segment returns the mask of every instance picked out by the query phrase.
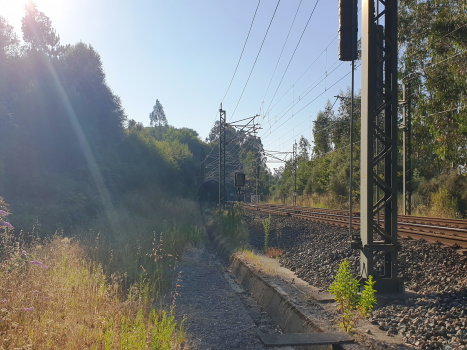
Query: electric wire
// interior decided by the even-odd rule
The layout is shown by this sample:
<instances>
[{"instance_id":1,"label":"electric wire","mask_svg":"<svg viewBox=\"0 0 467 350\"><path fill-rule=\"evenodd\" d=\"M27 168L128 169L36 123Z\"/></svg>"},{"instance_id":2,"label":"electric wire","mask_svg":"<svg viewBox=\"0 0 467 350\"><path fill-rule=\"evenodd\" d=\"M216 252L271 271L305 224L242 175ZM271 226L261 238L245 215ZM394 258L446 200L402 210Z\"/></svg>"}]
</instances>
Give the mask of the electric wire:
<instances>
[{"instance_id":1,"label":"electric wire","mask_svg":"<svg viewBox=\"0 0 467 350\"><path fill-rule=\"evenodd\" d=\"M236 106L231 116L229 122L233 117L235 113L241 100L245 90L247 86L252 74L256 64L267 36L270 28L274 19L276 13L281 0L278 0L275 10L272 17L265 35L263 39L262 43L255 60L246 83L241 94Z\"/></svg>"},{"instance_id":2,"label":"electric wire","mask_svg":"<svg viewBox=\"0 0 467 350\"><path fill-rule=\"evenodd\" d=\"M301 41L311 19L320 0L317 0L313 9L309 17L305 27L302 33L293 53L291 57L284 73L275 92L266 112L266 115L269 111L269 108L274 100L278 90L279 89L291 63L296 52L301 42Z\"/></svg>"},{"instance_id":3,"label":"electric wire","mask_svg":"<svg viewBox=\"0 0 467 350\"><path fill-rule=\"evenodd\" d=\"M228 91L229 91L232 84L237 71L241 60L247 43L252 29L253 25L261 0L259 0L253 17L248 34L243 47L242 51L235 70L227 90L223 98L221 103L222 103L227 95Z\"/></svg>"},{"instance_id":4,"label":"electric wire","mask_svg":"<svg viewBox=\"0 0 467 350\"><path fill-rule=\"evenodd\" d=\"M266 91L263 98L262 103L263 104L270 87L271 84L276 71L281 58L286 45L288 41L288 39L294 24L301 5L303 0L300 0L300 2L297 9L291 25L289 30L285 41L278 59L274 70L269 83ZM263 118L264 120L264 115Z\"/></svg>"},{"instance_id":5,"label":"electric wire","mask_svg":"<svg viewBox=\"0 0 467 350\"><path fill-rule=\"evenodd\" d=\"M293 87L306 73L314 64L328 48L335 40L338 36L337 34L333 39L328 45L316 58L307 68L300 76L284 94L279 99L272 107L269 111L273 110L274 108L283 98ZM265 113L263 116L263 120L264 120L264 116L268 113Z\"/></svg>"},{"instance_id":6,"label":"electric wire","mask_svg":"<svg viewBox=\"0 0 467 350\"><path fill-rule=\"evenodd\" d=\"M312 103L326 92L328 90L325 90L311 101L301 108L300 110L290 117L275 129L269 134L262 137L264 139L280 128L282 126L291 119L305 108ZM347 74L342 77L329 87L329 89L333 87L338 83L341 81L351 73L352 72L348 72Z\"/></svg>"},{"instance_id":7,"label":"electric wire","mask_svg":"<svg viewBox=\"0 0 467 350\"><path fill-rule=\"evenodd\" d=\"M287 113L289 111L300 102L312 91L322 82L341 66L344 63L342 63L338 66L328 74L323 74L314 82L301 94L294 100L290 103L274 117L275 119L274 123L270 124L269 128L263 131L262 137L267 134L267 132L271 130L274 125L284 117ZM286 108L289 108L282 116L277 119L276 119ZM297 115L303 108L299 110L299 111L294 113L293 116ZM324 78L317 82L323 75L325 76ZM325 89L322 94L321 93L318 97L328 90L328 89ZM331 88L335 85L333 85L329 87L329 89ZM308 103L304 108L309 105ZM296 104L295 101L299 101ZM292 103L292 105L290 108L289 107ZM345 77L346 76L344 76L341 80ZM338 62L340 61L335 61ZM311 101L312 102L315 100Z\"/></svg>"}]
</instances>

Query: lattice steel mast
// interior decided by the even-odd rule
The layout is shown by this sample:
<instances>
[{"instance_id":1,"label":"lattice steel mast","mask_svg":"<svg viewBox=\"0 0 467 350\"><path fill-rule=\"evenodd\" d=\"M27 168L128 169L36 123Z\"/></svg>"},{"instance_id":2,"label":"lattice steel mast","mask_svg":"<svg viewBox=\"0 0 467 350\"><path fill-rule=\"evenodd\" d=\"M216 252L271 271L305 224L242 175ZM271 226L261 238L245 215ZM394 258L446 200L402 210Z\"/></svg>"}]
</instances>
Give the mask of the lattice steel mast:
<instances>
[{"instance_id":1,"label":"lattice steel mast","mask_svg":"<svg viewBox=\"0 0 467 350\"><path fill-rule=\"evenodd\" d=\"M397 70L397 0L363 0L362 17L362 84L361 159L361 242L354 242L352 246L361 248L361 256L360 277L365 279L372 275L376 281L375 289L381 292L398 292L402 290L403 284L398 277L397 250L397 138L398 127L397 122L398 93ZM380 212L384 213L384 224L376 218ZM381 168L382 174L377 170Z\"/></svg>"}]
</instances>

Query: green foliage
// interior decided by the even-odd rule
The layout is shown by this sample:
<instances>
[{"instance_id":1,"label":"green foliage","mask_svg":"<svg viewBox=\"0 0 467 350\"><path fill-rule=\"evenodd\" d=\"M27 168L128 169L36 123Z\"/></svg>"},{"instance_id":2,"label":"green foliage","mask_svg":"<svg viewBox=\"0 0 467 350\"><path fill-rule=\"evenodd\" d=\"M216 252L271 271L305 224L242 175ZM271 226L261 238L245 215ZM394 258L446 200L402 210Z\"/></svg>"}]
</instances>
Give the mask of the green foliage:
<instances>
[{"instance_id":1,"label":"green foliage","mask_svg":"<svg viewBox=\"0 0 467 350\"><path fill-rule=\"evenodd\" d=\"M131 120L125 130L127 118L120 101L107 84L101 58L92 46L83 43L61 46L50 19L32 5L27 8L23 24L24 38L28 45L27 50L19 50L19 43L13 28L0 16L0 192L10 203L14 215L10 219L17 230L29 231L34 225L44 235L51 235L58 229L68 233L87 227L89 223L115 207L124 207L124 195L137 191L148 192L148 187L158 186L166 188L164 195L196 198L202 147L209 151L210 147L202 142L195 131L185 128L179 129L163 125L147 128Z\"/></svg>"},{"instance_id":2,"label":"green foliage","mask_svg":"<svg viewBox=\"0 0 467 350\"><path fill-rule=\"evenodd\" d=\"M23 40L28 43L31 50L48 54L56 54L58 50L60 38L52 27L50 19L43 13L37 10L36 5L30 1L25 8L26 13L22 21Z\"/></svg>"},{"instance_id":3,"label":"green foliage","mask_svg":"<svg viewBox=\"0 0 467 350\"><path fill-rule=\"evenodd\" d=\"M359 312L362 317L370 317L373 309L377 302L375 295L374 285L377 281L374 281L372 276L369 276L368 280L366 280L357 308Z\"/></svg>"},{"instance_id":4,"label":"green foliage","mask_svg":"<svg viewBox=\"0 0 467 350\"><path fill-rule=\"evenodd\" d=\"M222 210L217 212L214 217L213 229L219 230L221 235L226 239L233 248L238 248L245 244L247 240L248 236L248 232L243 223L243 210L241 205L235 205L227 210Z\"/></svg>"},{"instance_id":5,"label":"green foliage","mask_svg":"<svg viewBox=\"0 0 467 350\"><path fill-rule=\"evenodd\" d=\"M467 48L465 38L467 34L465 3L455 0L422 1L402 0L399 6L399 38L400 52L399 75L403 82L410 84L407 96L411 101L410 111L413 118L412 134L413 148L416 153L414 160L421 169L423 176L436 170L432 163L442 163L437 165L438 170L454 165L465 165L467 155L467 112L465 108L465 92L467 88L467 82L462 78L467 68L464 52Z\"/></svg>"},{"instance_id":6,"label":"green foliage","mask_svg":"<svg viewBox=\"0 0 467 350\"><path fill-rule=\"evenodd\" d=\"M167 121L165 113L163 107L159 101L160 100L156 100L156 104L154 105L153 110L150 114L150 125L153 126L167 126Z\"/></svg>"},{"instance_id":7,"label":"green foliage","mask_svg":"<svg viewBox=\"0 0 467 350\"><path fill-rule=\"evenodd\" d=\"M359 317L368 317L376 304L375 291L373 288L374 282L371 275L365 285L365 286L361 296L358 295L359 289L358 281L354 278L350 272L349 263L346 258L340 265L334 281L329 288L329 292L333 295L338 304L337 309L342 315L342 320L339 324L342 329L348 333L349 333L356 324ZM355 314L354 309L357 309L359 314Z\"/></svg>"},{"instance_id":8,"label":"green foliage","mask_svg":"<svg viewBox=\"0 0 467 350\"><path fill-rule=\"evenodd\" d=\"M170 316L167 316L167 312L164 310L161 315L157 315L154 309L150 316L150 319L153 325L151 332L152 339L151 340L151 348L155 350L170 350L172 346L172 341L176 328L177 324L174 315L173 308L171 308ZM179 328L179 340L183 340L184 336L183 327L184 319L181 324Z\"/></svg>"},{"instance_id":9,"label":"green foliage","mask_svg":"<svg viewBox=\"0 0 467 350\"><path fill-rule=\"evenodd\" d=\"M163 350L171 350L174 343L174 339L177 339L180 344L184 341L185 337L183 326L186 319L183 320L177 330L177 323L175 319L173 308L171 308L169 316L165 310L160 313L153 309L149 315L149 320L146 322L143 312L140 308L133 323L129 318L123 316L121 322L121 329L119 333L120 340L118 346L115 342L118 337L112 324L113 320L107 320L108 326L104 335L105 345L105 350L118 348L123 349L140 349Z\"/></svg>"},{"instance_id":10,"label":"green foliage","mask_svg":"<svg viewBox=\"0 0 467 350\"><path fill-rule=\"evenodd\" d=\"M265 234L264 247L264 249L266 252L269 246L269 237L271 222L271 215L269 215L269 217L263 220L262 223L264 228Z\"/></svg>"}]
</instances>

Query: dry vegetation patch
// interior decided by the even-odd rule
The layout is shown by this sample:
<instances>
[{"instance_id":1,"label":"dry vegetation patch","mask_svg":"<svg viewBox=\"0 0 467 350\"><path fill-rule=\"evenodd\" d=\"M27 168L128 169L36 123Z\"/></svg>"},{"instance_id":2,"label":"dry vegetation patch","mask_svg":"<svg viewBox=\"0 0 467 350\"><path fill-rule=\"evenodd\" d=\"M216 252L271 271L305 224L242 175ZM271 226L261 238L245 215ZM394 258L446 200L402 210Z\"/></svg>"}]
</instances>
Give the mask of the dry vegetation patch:
<instances>
[{"instance_id":1,"label":"dry vegetation patch","mask_svg":"<svg viewBox=\"0 0 467 350\"><path fill-rule=\"evenodd\" d=\"M84 250L77 240L60 237L56 237L44 243L35 242L30 248L24 250L12 238L4 233L0 247L0 349L175 349L180 348L184 335L181 326L178 326L171 313L159 312L151 307L141 285L133 286L129 295L122 292L122 285L126 276L114 274L110 279L106 277L103 266L87 258Z\"/></svg>"}]
</instances>

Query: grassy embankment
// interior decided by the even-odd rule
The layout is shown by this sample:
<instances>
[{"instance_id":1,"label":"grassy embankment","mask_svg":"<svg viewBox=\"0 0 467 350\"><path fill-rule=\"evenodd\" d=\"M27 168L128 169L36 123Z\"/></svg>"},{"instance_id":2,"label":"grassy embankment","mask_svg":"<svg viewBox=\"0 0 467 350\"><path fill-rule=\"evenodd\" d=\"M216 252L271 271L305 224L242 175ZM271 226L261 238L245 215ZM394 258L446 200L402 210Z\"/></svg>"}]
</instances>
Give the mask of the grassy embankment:
<instances>
[{"instance_id":1,"label":"grassy embankment","mask_svg":"<svg viewBox=\"0 0 467 350\"><path fill-rule=\"evenodd\" d=\"M183 322L179 325L174 318L171 307L176 307L175 299L177 282L173 284L173 269L186 244L198 242L201 238L200 217L195 203L178 199L170 201L157 200L155 214L147 216L144 211L132 216L131 222L124 219L131 205L131 199L125 209L115 209L110 215L120 224L111 229L95 231L107 221L102 218L90 223L94 229L79 233L73 239L57 235L47 239L29 238L24 235L14 236L11 230L1 234L0 297L0 349L176 349L181 347L184 341ZM173 293L170 306L163 312L163 295Z\"/></svg>"}]
</instances>

